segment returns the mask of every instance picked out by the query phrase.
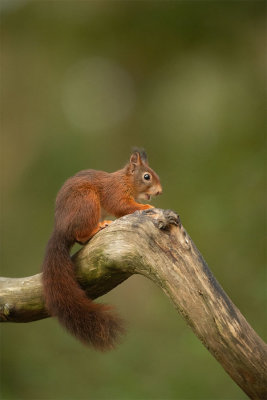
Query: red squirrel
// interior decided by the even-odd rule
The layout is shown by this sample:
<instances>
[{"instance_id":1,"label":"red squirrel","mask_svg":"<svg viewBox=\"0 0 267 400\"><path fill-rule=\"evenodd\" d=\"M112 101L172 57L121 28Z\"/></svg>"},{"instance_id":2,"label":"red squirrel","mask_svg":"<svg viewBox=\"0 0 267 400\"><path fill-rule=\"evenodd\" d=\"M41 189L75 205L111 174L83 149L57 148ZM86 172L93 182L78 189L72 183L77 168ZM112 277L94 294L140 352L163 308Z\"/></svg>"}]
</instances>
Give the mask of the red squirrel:
<instances>
[{"instance_id":1,"label":"red squirrel","mask_svg":"<svg viewBox=\"0 0 267 400\"><path fill-rule=\"evenodd\" d=\"M89 240L99 231L113 221L100 222L101 214L101 209L116 217L121 217L139 210L145 210L154 207L148 204L139 204L138 200L150 200L151 196L162 194L162 189L158 175L149 167L146 153L142 150L134 150L127 165L118 171L110 173L88 169L81 171L66 181L58 192L56 200L54 230L48 242L42 269L43 273L42 277L44 292L45 304L50 314L57 317L60 323L83 343L91 345L102 351L114 348L124 330L121 319L115 314L111 312L111 308L107 305L94 303L86 295L76 280L73 263L70 257L71 247L77 242L84 244Z\"/></svg>"}]
</instances>

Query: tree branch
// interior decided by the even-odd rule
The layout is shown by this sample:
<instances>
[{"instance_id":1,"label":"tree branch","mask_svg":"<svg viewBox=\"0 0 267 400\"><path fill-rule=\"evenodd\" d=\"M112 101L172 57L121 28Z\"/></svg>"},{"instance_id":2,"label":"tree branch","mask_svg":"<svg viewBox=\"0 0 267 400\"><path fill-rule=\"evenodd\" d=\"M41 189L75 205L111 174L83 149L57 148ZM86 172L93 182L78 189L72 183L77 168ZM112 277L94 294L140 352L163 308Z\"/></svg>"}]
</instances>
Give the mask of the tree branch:
<instances>
[{"instance_id":1,"label":"tree branch","mask_svg":"<svg viewBox=\"0 0 267 400\"><path fill-rule=\"evenodd\" d=\"M103 295L133 274L142 274L156 283L170 298L179 312L185 319L196 335L232 378L251 399L267 399L267 346L250 326L244 317L223 290L210 271L202 256L181 224L178 216L173 211L154 209L143 212L137 212L119 219L93 237L92 241L73 256L77 271L77 279L90 298L94 298ZM7 278L0 278L0 317L1 321L28 322L47 317L42 294L41 274L30 277L17 279Z\"/></svg>"}]
</instances>

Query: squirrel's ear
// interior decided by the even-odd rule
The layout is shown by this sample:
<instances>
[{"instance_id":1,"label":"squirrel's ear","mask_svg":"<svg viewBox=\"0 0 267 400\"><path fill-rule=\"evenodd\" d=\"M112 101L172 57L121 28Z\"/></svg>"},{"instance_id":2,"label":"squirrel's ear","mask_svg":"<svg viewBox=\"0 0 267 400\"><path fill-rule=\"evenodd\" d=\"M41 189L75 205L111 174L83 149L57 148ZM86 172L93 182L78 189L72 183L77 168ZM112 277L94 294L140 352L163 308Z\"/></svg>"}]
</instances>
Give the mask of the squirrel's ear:
<instances>
[{"instance_id":1,"label":"squirrel's ear","mask_svg":"<svg viewBox=\"0 0 267 400\"><path fill-rule=\"evenodd\" d=\"M138 165L142 164L141 163L141 158L139 152L133 152L131 155L130 159L130 163Z\"/></svg>"},{"instance_id":2,"label":"squirrel's ear","mask_svg":"<svg viewBox=\"0 0 267 400\"><path fill-rule=\"evenodd\" d=\"M148 158L146 152L143 148L139 148L135 147L132 150L132 154L138 153L139 157L141 161L142 162L146 164L148 164Z\"/></svg>"},{"instance_id":3,"label":"squirrel's ear","mask_svg":"<svg viewBox=\"0 0 267 400\"><path fill-rule=\"evenodd\" d=\"M136 152L132 153L130 158L129 165L129 169L131 173L133 173L137 167L141 165L142 162L141 159L139 152Z\"/></svg>"}]
</instances>

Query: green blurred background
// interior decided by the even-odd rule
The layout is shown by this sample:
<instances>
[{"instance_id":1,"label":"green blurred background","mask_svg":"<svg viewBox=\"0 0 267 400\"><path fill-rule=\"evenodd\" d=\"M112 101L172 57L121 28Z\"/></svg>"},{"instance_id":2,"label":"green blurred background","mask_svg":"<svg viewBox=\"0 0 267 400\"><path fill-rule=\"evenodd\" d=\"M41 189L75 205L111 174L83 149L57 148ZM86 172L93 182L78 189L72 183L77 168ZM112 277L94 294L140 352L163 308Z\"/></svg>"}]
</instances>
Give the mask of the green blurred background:
<instances>
[{"instance_id":1,"label":"green blurred background","mask_svg":"<svg viewBox=\"0 0 267 400\"><path fill-rule=\"evenodd\" d=\"M158 1L45 1L1 0L2 132L1 160L2 194L1 228L2 232L1 275L15 277L27 276L39 272L46 243L52 228L54 199L57 191L66 178L85 167L113 171L123 166L133 145L146 147L151 165L161 177L165 194L153 202L156 206L177 210L184 225L207 261L212 271L228 294L257 332L266 340L266 278L264 245L265 225L264 173L266 84L266 19L265 2L257 1L222 2ZM122 345L109 354L100 354L84 347L71 337L52 319L26 324L6 324L1 326L1 390L3 399L60 399L64 400L95 399L243 399L247 398L197 339L161 291L149 281L137 276L130 279L105 297L104 301L114 303L128 324L128 333Z\"/></svg>"}]
</instances>

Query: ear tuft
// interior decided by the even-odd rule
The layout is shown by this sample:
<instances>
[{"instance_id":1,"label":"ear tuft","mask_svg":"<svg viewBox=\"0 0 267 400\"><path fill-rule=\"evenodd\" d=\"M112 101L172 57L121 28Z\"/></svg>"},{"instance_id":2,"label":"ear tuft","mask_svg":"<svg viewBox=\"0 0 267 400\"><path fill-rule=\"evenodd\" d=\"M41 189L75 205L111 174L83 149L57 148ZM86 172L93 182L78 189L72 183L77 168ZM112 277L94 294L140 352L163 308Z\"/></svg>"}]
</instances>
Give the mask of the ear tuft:
<instances>
[{"instance_id":1,"label":"ear tuft","mask_svg":"<svg viewBox=\"0 0 267 400\"><path fill-rule=\"evenodd\" d=\"M132 150L132 154L138 153L141 160L143 162L147 164L148 164L148 160L146 152L143 148L139 148L135 147Z\"/></svg>"}]
</instances>

